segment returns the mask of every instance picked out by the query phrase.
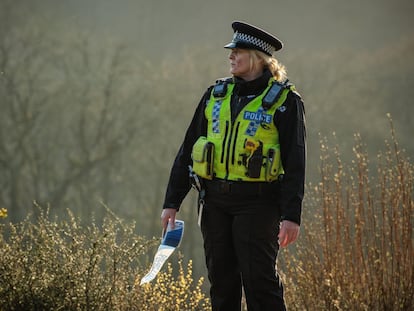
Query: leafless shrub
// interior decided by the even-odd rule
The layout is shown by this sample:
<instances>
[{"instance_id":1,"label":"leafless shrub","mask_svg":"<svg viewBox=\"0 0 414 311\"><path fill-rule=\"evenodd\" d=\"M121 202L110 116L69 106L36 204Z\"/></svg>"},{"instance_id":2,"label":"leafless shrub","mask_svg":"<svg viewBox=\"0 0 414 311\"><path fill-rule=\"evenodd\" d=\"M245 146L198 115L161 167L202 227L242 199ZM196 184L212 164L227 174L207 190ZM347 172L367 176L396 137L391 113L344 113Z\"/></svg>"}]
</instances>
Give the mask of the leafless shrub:
<instances>
[{"instance_id":1,"label":"leafless shrub","mask_svg":"<svg viewBox=\"0 0 414 311\"><path fill-rule=\"evenodd\" d=\"M414 213L413 192L414 170L413 165L404 156L397 143L391 122L392 142L386 144L386 151L378 155L377 177L371 177L369 158L359 134L355 136L354 159L349 166L342 162L338 147L330 148L326 139L321 141L321 182L308 190L303 234L297 248L286 252L287 256L283 263L287 285L287 297L293 310L412 310L414 303Z\"/></svg>"}]
</instances>

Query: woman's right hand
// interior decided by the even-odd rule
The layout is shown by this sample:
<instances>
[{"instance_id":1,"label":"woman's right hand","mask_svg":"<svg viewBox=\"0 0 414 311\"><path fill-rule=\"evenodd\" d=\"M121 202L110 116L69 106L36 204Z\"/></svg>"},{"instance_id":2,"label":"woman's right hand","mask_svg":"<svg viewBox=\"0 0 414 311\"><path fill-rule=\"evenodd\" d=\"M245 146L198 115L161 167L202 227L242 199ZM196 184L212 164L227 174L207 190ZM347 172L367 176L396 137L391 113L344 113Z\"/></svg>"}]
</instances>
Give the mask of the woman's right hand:
<instances>
[{"instance_id":1,"label":"woman's right hand","mask_svg":"<svg viewBox=\"0 0 414 311\"><path fill-rule=\"evenodd\" d=\"M167 229L169 223L171 223L171 229L174 229L177 210L173 208L165 208L167 209L163 209L161 216L161 222L163 230L164 233Z\"/></svg>"}]
</instances>

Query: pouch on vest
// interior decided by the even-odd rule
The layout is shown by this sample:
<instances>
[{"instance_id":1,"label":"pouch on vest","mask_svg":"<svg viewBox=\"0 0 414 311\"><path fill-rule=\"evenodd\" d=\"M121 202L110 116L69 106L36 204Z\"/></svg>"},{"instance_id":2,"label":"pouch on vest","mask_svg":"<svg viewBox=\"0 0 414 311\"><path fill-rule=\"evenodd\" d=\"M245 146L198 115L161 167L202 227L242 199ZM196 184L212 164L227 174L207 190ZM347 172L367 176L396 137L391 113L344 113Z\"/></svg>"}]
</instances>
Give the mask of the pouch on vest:
<instances>
[{"instance_id":1,"label":"pouch on vest","mask_svg":"<svg viewBox=\"0 0 414 311\"><path fill-rule=\"evenodd\" d=\"M246 155L245 154L246 158L244 162L247 168L247 171L246 175L251 178L259 178L263 162L263 144L261 141L257 141L249 138L246 138L244 144L244 149L250 153Z\"/></svg>"},{"instance_id":2,"label":"pouch on vest","mask_svg":"<svg viewBox=\"0 0 414 311\"><path fill-rule=\"evenodd\" d=\"M280 147L279 145L275 145L273 146L272 146L268 149L266 165L266 180L269 181L273 181L277 179L280 173L281 164L280 153Z\"/></svg>"},{"instance_id":3,"label":"pouch on vest","mask_svg":"<svg viewBox=\"0 0 414 311\"><path fill-rule=\"evenodd\" d=\"M194 145L192 150L193 170L197 175L203 178L209 179L213 179L213 172L214 150L214 144L208 141L206 137L202 136L201 135Z\"/></svg>"}]
</instances>

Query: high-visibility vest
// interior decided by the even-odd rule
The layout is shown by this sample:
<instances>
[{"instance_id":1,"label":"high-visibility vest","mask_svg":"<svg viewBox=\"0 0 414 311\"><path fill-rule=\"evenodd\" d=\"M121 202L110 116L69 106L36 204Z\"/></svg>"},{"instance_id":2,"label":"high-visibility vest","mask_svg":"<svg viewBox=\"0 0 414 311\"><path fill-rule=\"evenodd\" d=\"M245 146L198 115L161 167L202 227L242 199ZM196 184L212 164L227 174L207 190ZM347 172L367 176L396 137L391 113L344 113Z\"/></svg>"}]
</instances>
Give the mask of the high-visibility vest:
<instances>
[{"instance_id":1,"label":"high-visibility vest","mask_svg":"<svg viewBox=\"0 0 414 311\"><path fill-rule=\"evenodd\" d=\"M192 155L194 172L201 177L209 179L216 178L237 181L259 182L276 180L283 171L280 158L279 134L273 120L277 109L283 109L282 105L285 101L292 87L284 84L276 101L269 106L263 106L263 99L275 81L272 77L266 89L247 104L232 122L230 104L234 84L230 81L226 82L226 92L215 96L214 88L205 109L205 114L208 124L206 137L200 137L194 145Z\"/></svg>"}]
</instances>

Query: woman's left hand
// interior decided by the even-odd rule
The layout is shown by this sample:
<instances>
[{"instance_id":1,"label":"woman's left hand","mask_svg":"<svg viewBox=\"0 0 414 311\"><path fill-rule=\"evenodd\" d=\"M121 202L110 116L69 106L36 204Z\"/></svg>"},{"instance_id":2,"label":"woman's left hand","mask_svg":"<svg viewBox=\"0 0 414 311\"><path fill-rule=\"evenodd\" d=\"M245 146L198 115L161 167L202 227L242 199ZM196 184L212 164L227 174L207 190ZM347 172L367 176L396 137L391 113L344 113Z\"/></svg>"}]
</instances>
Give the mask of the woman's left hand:
<instances>
[{"instance_id":1,"label":"woman's left hand","mask_svg":"<svg viewBox=\"0 0 414 311\"><path fill-rule=\"evenodd\" d=\"M278 235L279 241L279 246L283 248L296 241L299 235L300 230L300 226L296 223L288 220L283 220L280 226L280 230Z\"/></svg>"}]
</instances>

